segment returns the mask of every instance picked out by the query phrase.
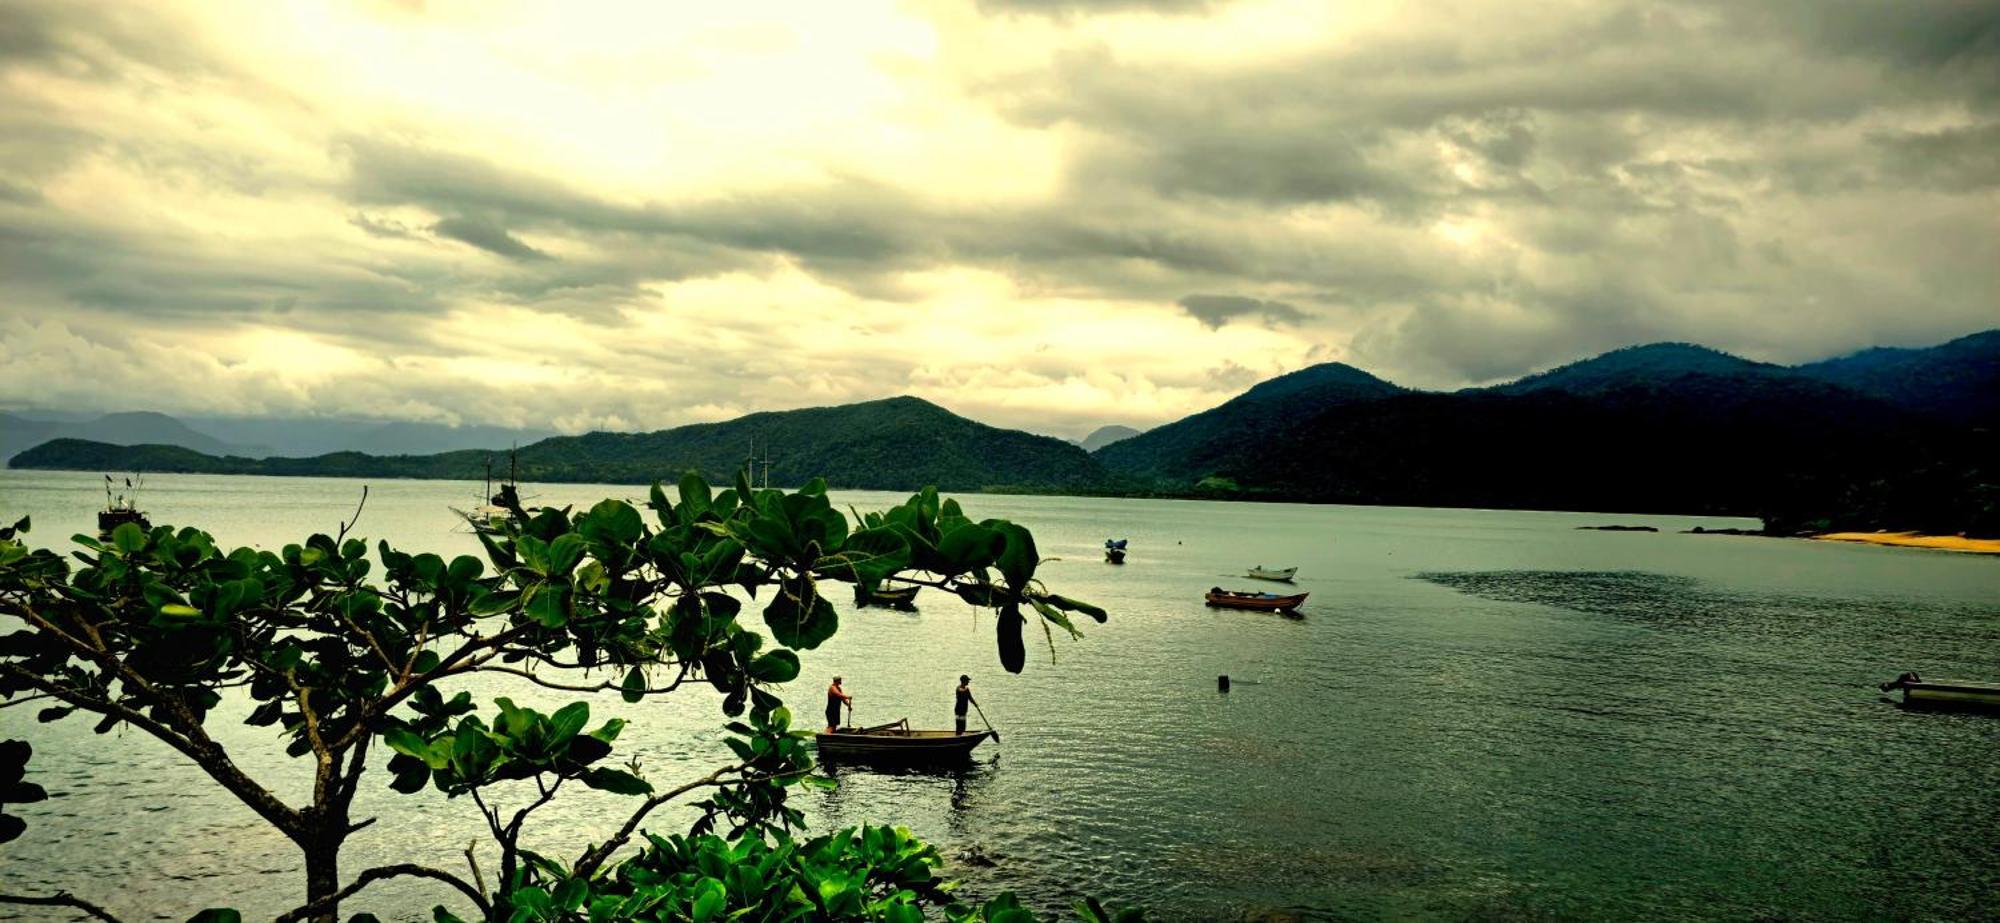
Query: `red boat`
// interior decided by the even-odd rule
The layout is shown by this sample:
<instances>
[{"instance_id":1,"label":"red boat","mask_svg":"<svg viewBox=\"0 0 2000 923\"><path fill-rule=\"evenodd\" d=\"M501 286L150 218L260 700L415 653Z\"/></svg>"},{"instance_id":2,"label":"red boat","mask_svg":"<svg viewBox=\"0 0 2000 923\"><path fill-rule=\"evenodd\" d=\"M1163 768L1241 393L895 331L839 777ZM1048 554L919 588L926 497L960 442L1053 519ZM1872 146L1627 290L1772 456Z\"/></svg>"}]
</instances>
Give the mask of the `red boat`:
<instances>
[{"instance_id":1,"label":"red boat","mask_svg":"<svg viewBox=\"0 0 2000 923\"><path fill-rule=\"evenodd\" d=\"M1218 587L1210 590L1205 597L1207 605L1211 607L1274 612L1292 612L1302 605L1309 594L1282 595L1260 592L1225 591Z\"/></svg>"}]
</instances>

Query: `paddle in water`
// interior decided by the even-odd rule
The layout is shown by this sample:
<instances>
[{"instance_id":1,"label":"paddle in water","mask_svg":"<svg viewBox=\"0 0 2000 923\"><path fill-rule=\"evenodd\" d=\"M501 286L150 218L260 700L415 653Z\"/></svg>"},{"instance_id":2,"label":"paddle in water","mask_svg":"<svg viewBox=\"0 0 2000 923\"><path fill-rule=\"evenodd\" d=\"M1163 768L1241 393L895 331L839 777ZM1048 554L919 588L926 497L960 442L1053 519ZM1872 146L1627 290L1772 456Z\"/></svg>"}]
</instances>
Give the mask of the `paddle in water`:
<instances>
[{"instance_id":1,"label":"paddle in water","mask_svg":"<svg viewBox=\"0 0 2000 923\"><path fill-rule=\"evenodd\" d=\"M1000 736L987 719L979 705L975 702L972 703L975 710L979 715L996 743L1000 743Z\"/></svg>"}]
</instances>

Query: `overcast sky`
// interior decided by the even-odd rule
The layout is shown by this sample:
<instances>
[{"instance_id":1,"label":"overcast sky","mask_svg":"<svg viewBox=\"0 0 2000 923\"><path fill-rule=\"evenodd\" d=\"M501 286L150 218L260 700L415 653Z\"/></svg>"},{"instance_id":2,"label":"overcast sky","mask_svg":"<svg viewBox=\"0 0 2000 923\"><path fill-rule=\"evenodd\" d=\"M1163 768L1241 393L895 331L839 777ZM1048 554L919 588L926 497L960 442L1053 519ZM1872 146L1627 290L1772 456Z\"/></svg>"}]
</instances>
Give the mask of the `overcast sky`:
<instances>
[{"instance_id":1,"label":"overcast sky","mask_svg":"<svg viewBox=\"0 0 2000 923\"><path fill-rule=\"evenodd\" d=\"M1265 376L1340 360L1414 387L1453 387L1504 379L1617 346L1671 338L1789 363L1876 345L1927 345L2000 323L2000 0L1697 0L1651 3L944 0L899 2L531 4L482 0L128 3L0 0L0 406L243 415L335 415L588 429L647 429L774 409L914 394L994 424L1076 437L1104 422L1151 426L1215 404Z\"/></svg>"}]
</instances>

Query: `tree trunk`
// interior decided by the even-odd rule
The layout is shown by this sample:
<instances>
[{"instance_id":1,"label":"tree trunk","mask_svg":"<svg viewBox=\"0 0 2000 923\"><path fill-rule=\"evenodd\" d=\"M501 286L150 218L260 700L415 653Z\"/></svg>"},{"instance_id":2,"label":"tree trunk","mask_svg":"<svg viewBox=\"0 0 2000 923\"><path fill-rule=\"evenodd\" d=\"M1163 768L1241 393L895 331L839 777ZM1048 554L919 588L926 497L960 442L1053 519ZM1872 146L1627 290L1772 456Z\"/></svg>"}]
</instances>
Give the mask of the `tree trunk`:
<instances>
[{"instance_id":1,"label":"tree trunk","mask_svg":"<svg viewBox=\"0 0 2000 923\"><path fill-rule=\"evenodd\" d=\"M315 901L335 894L341 887L339 867L340 838L319 836L302 844L306 862L308 902ZM339 923L338 905L334 905L311 917L312 923Z\"/></svg>"}]
</instances>

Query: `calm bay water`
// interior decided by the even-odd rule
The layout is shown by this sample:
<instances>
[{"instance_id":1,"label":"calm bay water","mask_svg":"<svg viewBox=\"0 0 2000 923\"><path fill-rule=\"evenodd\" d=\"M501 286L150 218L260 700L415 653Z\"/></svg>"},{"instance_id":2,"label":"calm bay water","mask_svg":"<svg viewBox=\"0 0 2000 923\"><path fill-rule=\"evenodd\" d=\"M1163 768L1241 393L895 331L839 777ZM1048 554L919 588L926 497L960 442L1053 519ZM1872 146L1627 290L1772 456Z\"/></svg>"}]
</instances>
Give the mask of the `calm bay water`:
<instances>
[{"instance_id":1,"label":"calm bay water","mask_svg":"<svg viewBox=\"0 0 2000 923\"><path fill-rule=\"evenodd\" d=\"M859 721L948 726L954 678L966 671L1005 743L984 745L971 771L941 775L838 771L838 789L801 795L816 830L867 820L902 823L938 844L972 894L1010 887L1048 908L1086 892L1147 904L1163 919L1224 920L1288 913L1309 919L1484 918L1970 919L2000 914L2000 718L1903 713L1871 688L1903 670L1971 678L2000 678L2000 559L1837 544L1675 534L1682 527L1747 524L1709 518L965 496L970 515L1010 517L1035 530L1049 586L1110 608L1111 622L1036 650L1019 677L998 669L990 617L927 590L917 614L852 609L786 695L811 722L828 676L846 675ZM58 797L23 809L29 834L0 849L0 890L72 890L132 919L183 919L204 905L231 905L265 917L291 907L303 886L293 848L156 742L131 732L95 737L83 718L41 726L24 707L0 711L0 734L34 742L31 776ZM156 523L199 524L228 544L278 545L333 528L354 509L360 481L162 475L149 478L141 501ZM436 795L398 796L372 773L356 813L382 819L349 842L345 871L410 860L462 870L465 844L484 837L474 807ZM654 704L593 703L594 717L632 720L619 746L657 783L688 779L724 762L717 696L695 689ZM477 503L477 483L375 482L357 533L411 550L476 553L446 507ZM91 528L103 495L93 474L0 471L0 519L33 514L35 542L54 545ZM1299 587L1313 594L1302 619L1205 610L1200 592L1255 563L1300 567ZM537 814L536 848L565 856L623 820L623 800L591 793ZM267 731L227 724L223 738L256 775L295 798L310 785L307 763L265 758ZM344 910L421 920L445 892L400 882L371 889ZM631 486L535 485L523 491L550 505L640 495ZM568 697L515 683L482 682L475 689L549 710ZM1108 567L1097 550L1107 535L1131 539L1130 563ZM1659 525L1660 534L1575 531L1607 521ZM901 497L845 492L835 499L867 510ZM650 829L682 829L689 815L660 811Z\"/></svg>"}]
</instances>

